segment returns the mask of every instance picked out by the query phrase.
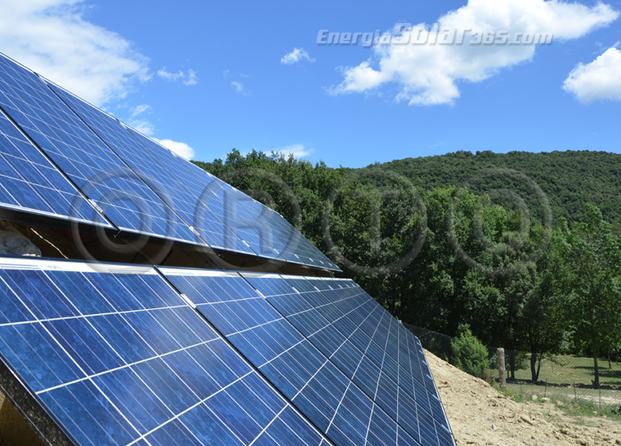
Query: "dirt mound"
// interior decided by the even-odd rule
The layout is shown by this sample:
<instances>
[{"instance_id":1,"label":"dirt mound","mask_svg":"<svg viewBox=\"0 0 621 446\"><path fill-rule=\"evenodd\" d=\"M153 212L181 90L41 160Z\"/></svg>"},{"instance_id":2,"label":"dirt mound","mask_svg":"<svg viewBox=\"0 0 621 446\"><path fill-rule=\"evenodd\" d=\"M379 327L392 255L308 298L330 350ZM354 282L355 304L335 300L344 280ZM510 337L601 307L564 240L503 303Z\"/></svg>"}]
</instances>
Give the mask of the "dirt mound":
<instances>
[{"instance_id":1,"label":"dirt mound","mask_svg":"<svg viewBox=\"0 0 621 446\"><path fill-rule=\"evenodd\" d=\"M470 376L427 351L425 352L458 446L467 445L530 446L559 445L621 445L621 423L602 416L585 418L567 415L545 397L539 402L517 403L501 394L483 380Z\"/></svg>"}]
</instances>

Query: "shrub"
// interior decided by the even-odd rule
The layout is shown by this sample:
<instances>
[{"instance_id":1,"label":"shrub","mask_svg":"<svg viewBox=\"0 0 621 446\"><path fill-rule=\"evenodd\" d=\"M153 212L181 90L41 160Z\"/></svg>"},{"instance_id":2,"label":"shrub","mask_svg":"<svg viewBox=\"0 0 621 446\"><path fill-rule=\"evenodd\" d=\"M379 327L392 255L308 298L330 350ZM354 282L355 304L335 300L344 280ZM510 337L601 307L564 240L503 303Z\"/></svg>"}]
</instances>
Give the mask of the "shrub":
<instances>
[{"instance_id":1,"label":"shrub","mask_svg":"<svg viewBox=\"0 0 621 446\"><path fill-rule=\"evenodd\" d=\"M472 333L467 325L459 327L459 335L451 343L451 347L453 355L452 362L455 366L467 373L480 378L485 379L486 375L490 368L490 362L487 349Z\"/></svg>"}]
</instances>

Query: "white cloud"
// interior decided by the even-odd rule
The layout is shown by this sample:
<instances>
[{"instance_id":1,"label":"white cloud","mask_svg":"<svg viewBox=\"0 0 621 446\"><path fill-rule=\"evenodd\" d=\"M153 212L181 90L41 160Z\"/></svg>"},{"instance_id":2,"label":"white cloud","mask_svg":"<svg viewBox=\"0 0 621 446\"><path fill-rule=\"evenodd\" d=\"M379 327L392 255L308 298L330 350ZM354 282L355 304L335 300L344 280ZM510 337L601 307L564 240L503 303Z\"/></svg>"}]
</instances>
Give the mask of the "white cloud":
<instances>
[{"instance_id":1,"label":"white cloud","mask_svg":"<svg viewBox=\"0 0 621 446\"><path fill-rule=\"evenodd\" d=\"M621 100L621 52L617 48L613 47L603 53L592 62L585 65L581 63L576 66L571 72L563 85L564 90L575 95L582 104L589 104L597 100Z\"/></svg>"},{"instance_id":2,"label":"white cloud","mask_svg":"<svg viewBox=\"0 0 621 446\"><path fill-rule=\"evenodd\" d=\"M250 93L245 87L243 83L235 81L233 81L229 84L234 87L236 92L240 94L247 95L251 94Z\"/></svg>"},{"instance_id":3,"label":"white cloud","mask_svg":"<svg viewBox=\"0 0 621 446\"><path fill-rule=\"evenodd\" d=\"M342 69L344 79L340 85L327 89L330 94L376 91L380 86L390 83L398 84L399 92L396 97L397 101L407 100L412 105L450 104L460 96L457 81L480 82L494 75L501 69L532 60L537 45L529 44L475 44L469 43L474 34L492 33L496 36L506 32L512 39L521 34L551 34L555 40L566 40L578 38L617 19L619 13L607 5L600 3L590 7L577 3L566 3L555 0L469 0L468 4L439 18L435 26L439 30L452 30L466 35L463 44L429 44L377 45L373 47L375 58L356 66ZM420 42L433 37L433 27L422 23L405 30L403 39ZM371 67L373 60L378 60L378 68ZM394 32L400 31L396 25Z\"/></svg>"},{"instance_id":4,"label":"white cloud","mask_svg":"<svg viewBox=\"0 0 621 446\"><path fill-rule=\"evenodd\" d=\"M291 65L301 61L305 60L312 63L316 60L309 57L308 52L302 48L294 48L292 52L287 54L281 58L280 63L282 64Z\"/></svg>"},{"instance_id":5,"label":"white cloud","mask_svg":"<svg viewBox=\"0 0 621 446\"><path fill-rule=\"evenodd\" d=\"M194 70L190 69L189 69L187 74L187 78L183 81L184 84L189 86L197 84L198 80L198 78Z\"/></svg>"},{"instance_id":6,"label":"white cloud","mask_svg":"<svg viewBox=\"0 0 621 446\"><path fill-rule=\"evenodd\" d=\"M157 75L162 78L169 81L173 81L182 80L184 84L189 86L197 84L198 78L194 70L190 69L185 73L181 70L175 73L168 71L166 67L164 67L157 71Z\"/></svg>"},{"instance_id":7,"label":"white cloud","mask_svg":"<svg viewBox=\"0 0 621 446\"><path fill-rule=\"evenodd\" d=\"M82 0L1 0L0 5L0 47L4 53L35 71L92 103L100 106L113 100L125 97L137 84L147 81L150 77L147 58L134 50L129 42L117 34L95 25L85 20L84 13L86 9Z\"/></svg>"},{"instance_id":8,"label":"white cloud","mask_svg":"<svg viewBox=\"0 0 621 446\"><path fill-rule=\"evenodd\" d=\"M274 152L280 153L287 157L292 155L296 158L302 158L314 153L314 149L311 148L307 150L303 144L296 144L277 149L273 149Z\"/></svg>"},{"instance_id":9,"label":"white cloud","mask_svg":"<svg viewBox=\"0 0 621 446\"><path fill-rule=\"evenodd\" d=\"M129 125L140 132L146 135L153 135L155 132L155 128L152 123L146 120L131 120L130 122L129 120Z\"/></svg>"},{"instance_id":10,"label":"white cloud","mask_svg":"<svg viewBox=\"0 0 621 446\"><path fill-rule=\"evenodd\" d=\"M192 159L195 155L195 151L188 145L186 143L173 141L169 139L164 139L162 140L158 139L154 139L158 142L170 150L187 159Z\"/></svg>"},{"instance_id":11,"label":"white cloud","mask_svg":"<svg viewBox=\"0 0 621 446\"><path fill-rule=\"evenodd\" d=\"M141 114L151 110L153 108L149 105L145 104L142 104L135 107L134 107L130 110L130 114L131 118L133 118Z\"/></svg>"}]
</instances>

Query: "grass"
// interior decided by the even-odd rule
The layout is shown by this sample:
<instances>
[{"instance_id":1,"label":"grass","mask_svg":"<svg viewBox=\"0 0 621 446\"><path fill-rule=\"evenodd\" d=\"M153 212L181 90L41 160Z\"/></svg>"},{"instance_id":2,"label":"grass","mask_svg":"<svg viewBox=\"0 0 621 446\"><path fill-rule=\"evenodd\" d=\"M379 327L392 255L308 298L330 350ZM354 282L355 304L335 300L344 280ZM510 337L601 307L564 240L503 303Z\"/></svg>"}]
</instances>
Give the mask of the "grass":
<instances>
[{"instance_id":1,"label":"grass","mask_svg":"<svg viewBox=\"0 0 621 446\"><path fill-rule=\"evenodd\" d=\"M515 394L522 394L522 398L529 399L534 395L561 399L565 401L583 400L592 402L598 406L610 406L621 405L621 362L612 362L612 368L608 367L608 361L600 361L600 383L603 388L597 389L592 388L593 372L593 366L592 359L588 358L572 356L558 356L556 362L548 361L542 363L538 385L530 382L530 369L516 371L516 381L508 381L508 389Z\"/></svg>"},{"instance_id":2,"label":"grass","mask_svg":"<svg viewBox=\"0 0 621 446\"><path fill-rule=\"evenodd\" d=\"M580 398L573 400L568 400L565 398L550 398L550 402L554 404L560 410L564 412L568 416L588 418L599 417L604 416L612 420L621 421L621 404L605 405L600 406L598 402L591 400ZM531 398L532 394L524 393L524 388L514 390L509 387L505 389L500 388L495 382L494 388L504 395L510 398L517 403L528 401L535 403L543 404L543 401L538 397L534 402Z\"/></svg>"},{"instance_id":3,"label":"grass","mask_svg":"<svg viewBox=\"0 0 621 446\"><path fill-rule=\"evenodd\" d=\"M558 356L558 364L548 360L542 362L539 380L552 384L561 384L570 385L577 384L590 385L594 376L593 359L589 358L565 355L567 356ZM604 386L617 386L621 388L621 363L612 361L612 368L608 368L608 361L600 359L599 364L600 383ZM516 371L516 379L527 381L531 379L530 367L528 369Z\"/></svg>"}]
</instances>

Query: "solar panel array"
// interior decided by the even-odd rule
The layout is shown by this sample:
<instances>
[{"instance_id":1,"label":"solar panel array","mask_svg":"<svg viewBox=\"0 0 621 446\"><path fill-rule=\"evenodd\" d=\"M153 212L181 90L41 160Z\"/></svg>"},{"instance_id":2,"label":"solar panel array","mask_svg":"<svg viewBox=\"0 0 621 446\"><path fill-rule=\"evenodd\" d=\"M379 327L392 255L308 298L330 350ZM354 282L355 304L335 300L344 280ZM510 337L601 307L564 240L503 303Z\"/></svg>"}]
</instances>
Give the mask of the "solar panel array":
<instances>
[{"instance_id":1,"label":"solar panel array","mask_svg":"<svg viewBox=\"0 0 621 446\"><path fill-rule=\"evenodd\" d=\"M0 257L0 385L13 378L23 390L74 445L395 445L451 446L455 443L419 341L351 280L178 268ZM324 270L339 269L279 214L86 102L0 54L0 210L31 216L34 224L44 217L181 242L197 249L207 248Z\"/></svg>"},{"instance_id":2,"label":"solar panel array","mask_svg":"<svg viewBox=\"0 0 621 446\"><path fill-rule=\"evenodd\" d=\"M4 258L0 262L0 356L74 445L254 444L259 445L455 445L419 341L377 305L352 281L250 274L174 268L140 268L123 265L91 265L79 262ZM291 285L308 290L298 293ZM396 336L399 342L385 341Z\"/></svg>"},{"instance_id":3,"label":"solar panel array","mask_svg":"<svg viewBox=\"0 0 621 446\"><path fill-rule=\"evenodd\" d=\"M205 247L328 270L339 270L334 264L277 213L169 151L154 141L127 127L114 118L0 54L0 143L0 175L4 187L0 189L0 207L18 211L113 228L123 232L182 242L198 248Z\"/></svg>"},{"instance_id":4,"label":"solar panel array","mask_svg":"<svg viewBox=\"0 0 621 446\"><path fill-rule=\"evenodd\" d=\"M0 349L2 358L76 445L273 445L328 445L328 441L197 313L182 298L155 270L143 271L111 266L107 272L95 271L84 263L14 260L0 268Z\"/></svg>"},{"instance_id":5,"label":"solar panel array","mask_svg":"<svg viewBox=\"0 0 621 446\"><path fill-rule=\"evenodd\" d=\"M237 275L209 271L162 268L162 272L181 293L273 384L325 434L335 443L346 445L371 444L403 444L444 445L453 444L452 435L419 341L351 280L315 279L241 273L244 278ZM298 293L295 285L304 291Z\"/></svg>"}]
</instances>

